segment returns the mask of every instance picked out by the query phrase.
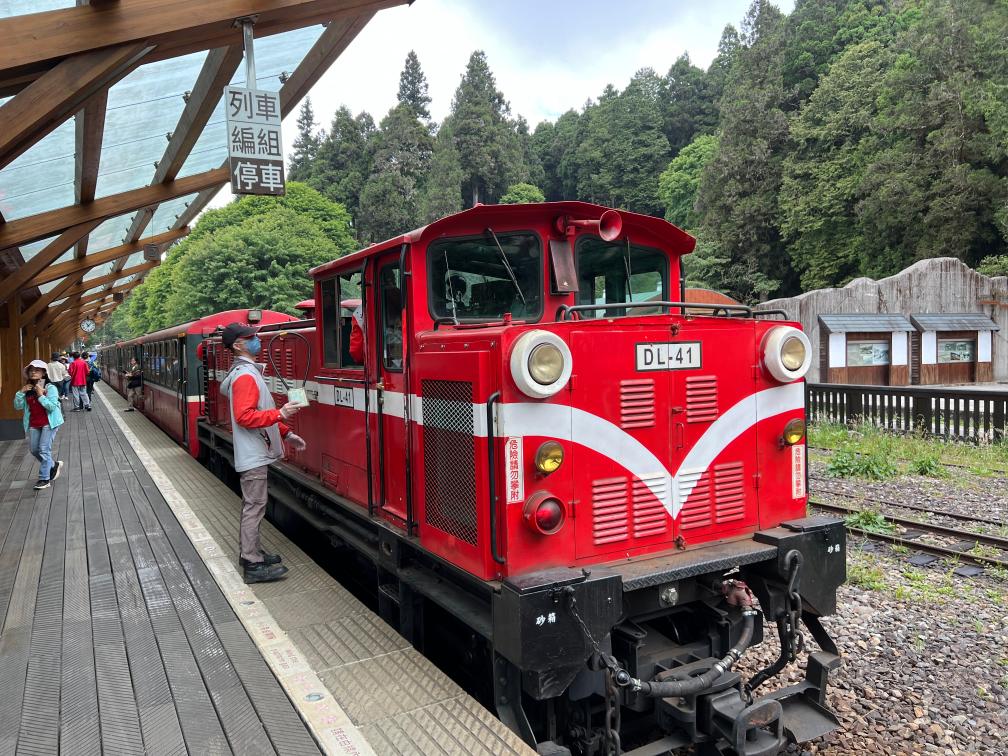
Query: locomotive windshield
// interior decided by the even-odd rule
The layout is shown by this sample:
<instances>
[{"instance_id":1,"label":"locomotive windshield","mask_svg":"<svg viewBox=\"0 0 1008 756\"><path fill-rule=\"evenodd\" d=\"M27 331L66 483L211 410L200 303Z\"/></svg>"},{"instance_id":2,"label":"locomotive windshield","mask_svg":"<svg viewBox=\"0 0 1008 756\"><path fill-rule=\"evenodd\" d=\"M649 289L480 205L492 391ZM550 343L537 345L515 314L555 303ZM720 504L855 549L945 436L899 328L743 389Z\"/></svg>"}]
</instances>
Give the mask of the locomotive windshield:
<instances>
[{"instance_id":1,"label":"locomotive windshield","mask_svg":"<svg viewBox=\"0 0 1008 756\"><path fill-rule=\"evenodd\" d=\"M577 243L577 264L579 280L578 304L601 304L668 300L669 261L667 256L659 250L633 245L624 240L609 242L593 236L584 236ZM616 308L611 310L582 312L583 317L612 316L627 313ZM635 309L631 311L634 315L659 314L661 307Z\"/></svg>"},{"instance_id":2,"label":"locomotive windshield","mask_svg":"<svg viewBox=\"0 0 1008 756\"><path fill-rule=\"evenodd\" d=\"M459 321L499 320L507 313L520 320L536 320L542 315L542 247L537 235L530 232L494 232L490 229L482 236L439 240L428 247L428 266L430 286L429 300L432 315L437 318L453 318Z\"/></svg>"}]
</instances>

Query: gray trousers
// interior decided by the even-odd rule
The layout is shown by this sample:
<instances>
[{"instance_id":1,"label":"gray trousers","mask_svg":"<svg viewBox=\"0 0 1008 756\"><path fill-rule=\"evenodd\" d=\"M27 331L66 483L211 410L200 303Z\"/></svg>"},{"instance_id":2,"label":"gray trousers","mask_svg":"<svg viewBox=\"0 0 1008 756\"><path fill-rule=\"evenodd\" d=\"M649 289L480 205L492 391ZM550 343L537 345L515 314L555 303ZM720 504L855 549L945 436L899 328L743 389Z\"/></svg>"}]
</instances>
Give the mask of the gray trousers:
<instances>
[{"instance_id":1,"label":"gray trousers","mask_svg":"<svg viewBox=\"0 0 1008 756\"><path fill-rule=\"evenodd\" d=\"M86 386L73 386L72 388L75 401L78 407L90 407L91 403Z\"/></svg>"},{"instance_id":2,"label":"gray trousers","mask_svg":"<svg viewBox=\"0 0 1008 756\"><path fill-rule=\"evenodd\" d=\"M243 506L240 525L240 557L249 562L262 562L264 558L260 538L260 524L264 516L267 502L267 466L260 466L240 473L240 482L243 498Z\"/></svg>"}]
</instances>

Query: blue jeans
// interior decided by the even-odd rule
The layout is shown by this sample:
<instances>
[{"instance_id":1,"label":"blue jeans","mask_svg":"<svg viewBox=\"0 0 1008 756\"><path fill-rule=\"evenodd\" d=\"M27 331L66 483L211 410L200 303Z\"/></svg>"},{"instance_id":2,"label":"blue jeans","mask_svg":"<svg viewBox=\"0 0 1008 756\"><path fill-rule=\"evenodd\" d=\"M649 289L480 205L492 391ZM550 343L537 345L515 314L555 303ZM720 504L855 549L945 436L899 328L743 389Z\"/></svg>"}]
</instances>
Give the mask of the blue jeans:
<instances>
[{"instance_id":1,"label":"blue jeans","mask_svg":"<svg viewBox=\"0 0 1008 756\"><path fill-rule=\"evenodd\" d=\"M43 480L49 480L53 462L51 450L56 431L47 425L41 428L29 428L29 438L32 455L40 462L39 478Z\"/></svg>"}]
</instances>

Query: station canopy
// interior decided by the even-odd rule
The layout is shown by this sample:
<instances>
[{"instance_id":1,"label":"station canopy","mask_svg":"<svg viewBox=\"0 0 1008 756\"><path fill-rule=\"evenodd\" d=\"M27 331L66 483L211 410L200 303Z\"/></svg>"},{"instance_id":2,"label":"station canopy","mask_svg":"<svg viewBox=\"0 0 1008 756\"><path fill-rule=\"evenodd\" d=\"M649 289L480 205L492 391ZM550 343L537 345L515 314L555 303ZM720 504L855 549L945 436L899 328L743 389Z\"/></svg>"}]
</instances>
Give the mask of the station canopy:
<instances>
[{"instance_id":1,"label":"station canopy","mask_svg":"<svg viewBox=\"0 0 1008 756\"><path fill-rule=\"evenodd\" d=\"M101 322L156 265L167 246L187 233L189 224L229 179L223 93L226 84L280 92L282 114L287 115L380 8L401 4L400 0L91 0L0 0L0 141L0 303L0 328L23 328L27 352L71 341L84 317ZM256 82L246 82L240 17L254 17Z\"/></svg>"}]
</instances>

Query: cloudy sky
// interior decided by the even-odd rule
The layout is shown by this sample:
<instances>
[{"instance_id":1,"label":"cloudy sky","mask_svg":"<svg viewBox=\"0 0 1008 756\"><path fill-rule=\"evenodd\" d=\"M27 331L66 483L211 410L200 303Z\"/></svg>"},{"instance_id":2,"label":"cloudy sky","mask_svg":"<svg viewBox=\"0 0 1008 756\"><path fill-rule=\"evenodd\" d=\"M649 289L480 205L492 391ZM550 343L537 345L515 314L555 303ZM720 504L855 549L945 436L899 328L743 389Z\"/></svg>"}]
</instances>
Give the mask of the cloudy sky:
<instances>
[{"instance_id":1,"label":"cloudy sky","mask_svg":"<svg viewBox=\"0 0 1008 756\"><path fill-rule=\"evenodd\" d=\"M513 114L523 114L532 128L543 119L551 120L597 96L609 82L622 89L636 70L648 66L663 74L684 51L696 65L706 68L714 57L725 24L739 25L751 0L622 0L614 3L601 0L417 0L411 5L380 11L309 93L320 125L327 126L336 109L344 103L355 113L368 110L378 122L395 103L399 76L409 49L415 50L429 82L432 116L440 122L450 110L452 98L472 50L483 49L499 88L511 104ZM296 135L296 111L284 122L284 143L288 153ZM218 207L231 199L225 188L211 204ZM777 5L789 13L794 0L781 0Z\"/></svg>"}]
</instances>

